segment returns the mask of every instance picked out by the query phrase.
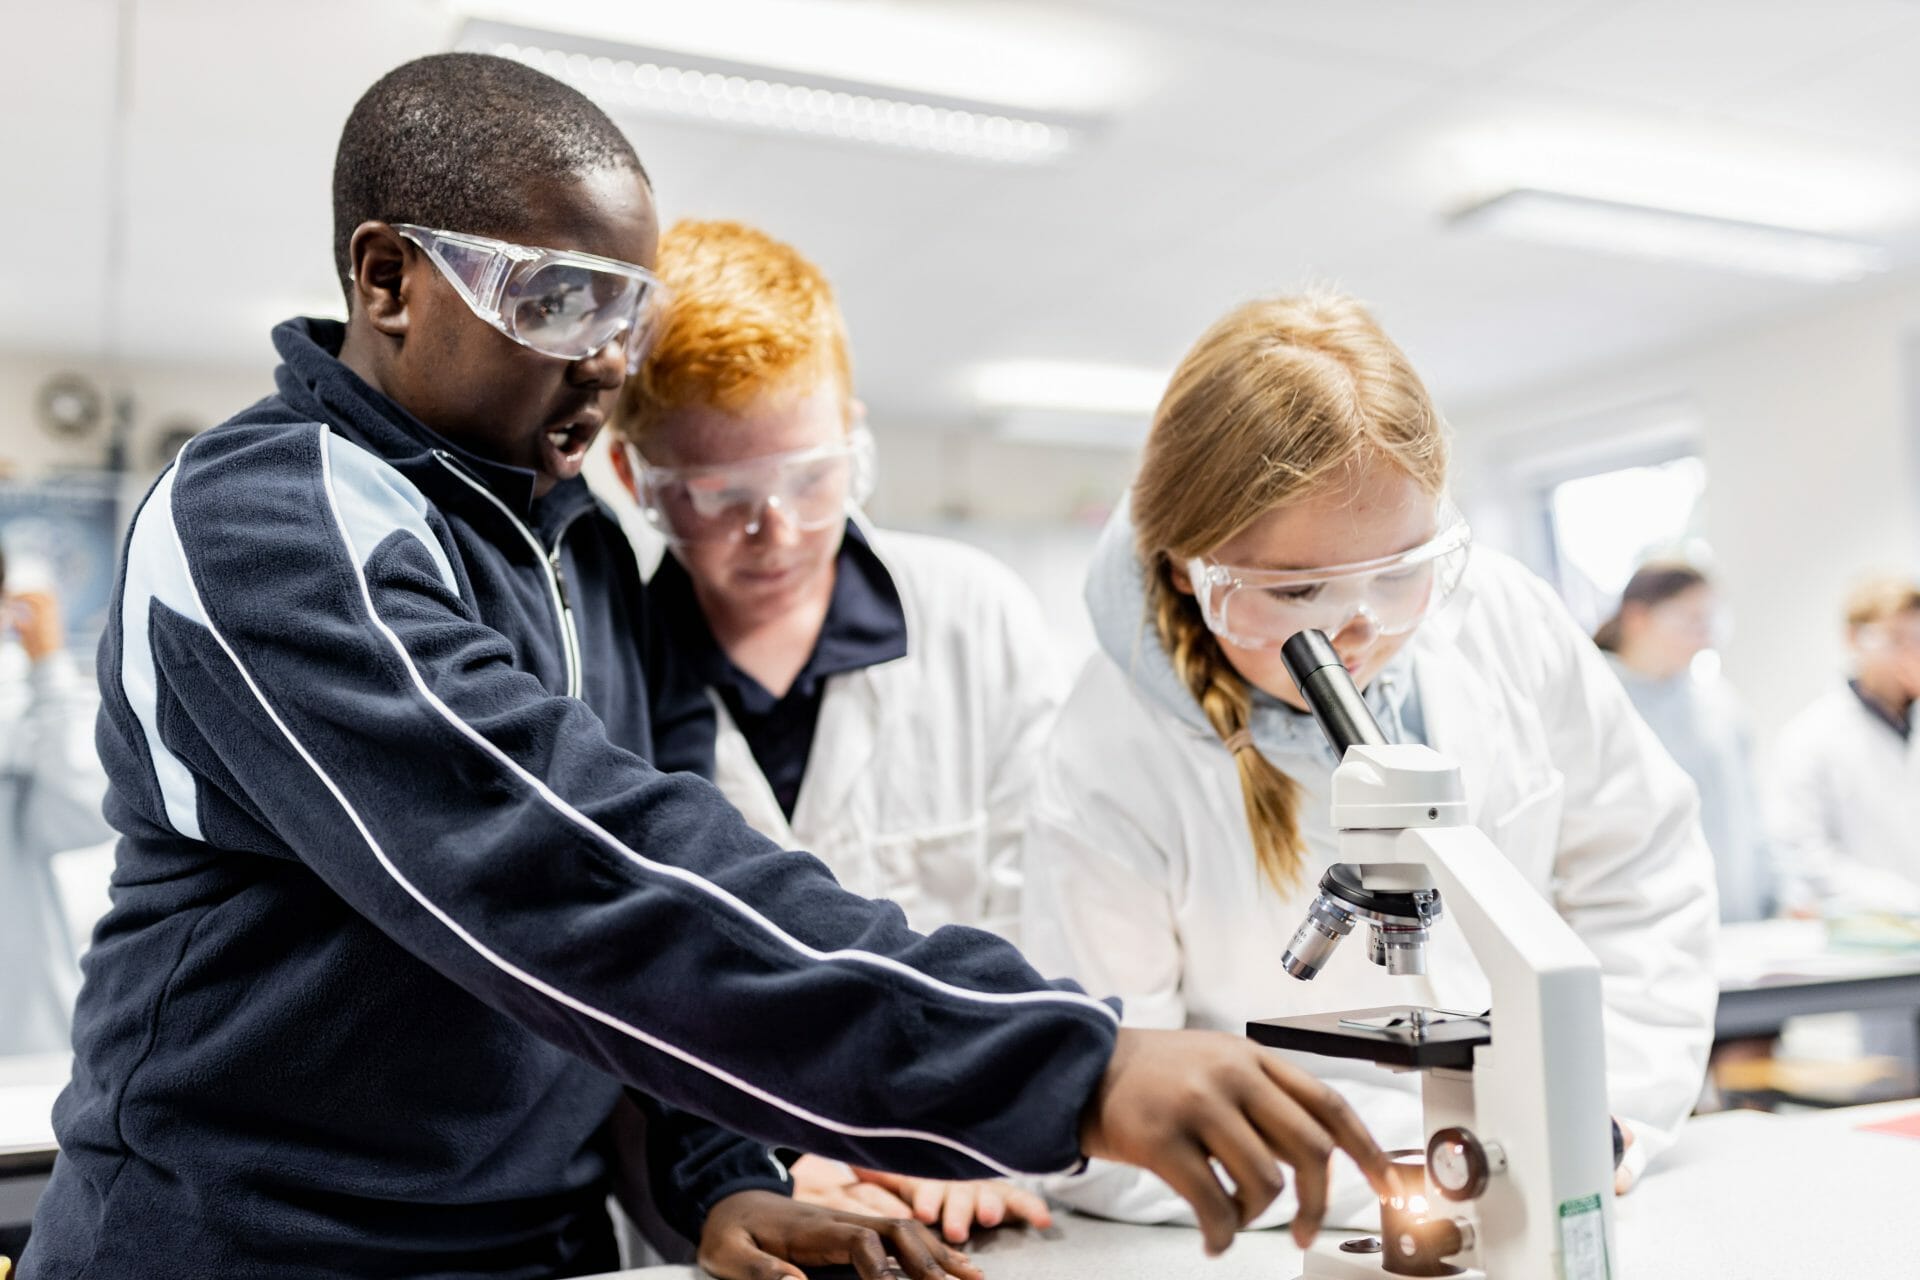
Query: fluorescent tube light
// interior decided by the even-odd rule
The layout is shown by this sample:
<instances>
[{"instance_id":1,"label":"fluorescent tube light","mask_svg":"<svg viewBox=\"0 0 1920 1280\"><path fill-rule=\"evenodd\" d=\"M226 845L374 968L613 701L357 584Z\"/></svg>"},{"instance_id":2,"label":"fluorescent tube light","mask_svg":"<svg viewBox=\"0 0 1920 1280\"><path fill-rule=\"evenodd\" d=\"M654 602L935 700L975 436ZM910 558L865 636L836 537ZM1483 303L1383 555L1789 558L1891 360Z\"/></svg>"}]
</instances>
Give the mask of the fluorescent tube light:
<instances>
[{"instance_id":1,"label":"fluorescent tube light","mask_svg":"<svg viewBox=\"0 0 1920 1280\"><path fill-rule=\"evenodd\" d=\"M1886 250L1874 244L1791 228L1719 218L1670 209L1598 199L1545 190L1517 188L1454 214L1451 224L1514 239L1756 274L1823 282L1849 281L1889 269Z\"/></svg>"},{"instance_id":2,"label":"fluorescent tube light","mask_svg":"<svg viewBox=\"0 0 1920 1280\"><path fill-rule=\"evenodd\" d=\"M940 95L983 103L1023 104L1019 113L1103 114L1137 102L1152 90L1166 62L1165 51L1146 30L1059 4L957 3L949 0L565 0L438 0L454 16L453 30L469 19L595 40L674 50L681 59L713 59L781 69L782 79L830 77L892 87L888 97Z\"/></svg>"},{"instance_id":3,"label":"fluorescent tube light","mask_svg":"<svg viewBox=\"0 0 1920 1280\"><path fill-rule=\"evenodd\" d=\"M517 59L573 85L615 114L632 112L760 130L820 137L969 160L1020 165L1041 165L1060 160L1083 139L1091 124L1087 119L1018 111L995 104L917 94L872 84L821 77L478 20L467 21L455 47Z\"/></svg>"},{"instance_id":4,"label":"fluorescent tube light","mask_svg":"<svg viewBox=\"0 0 1920 1280\"><path fill-rule=\"evenodd\" d=\"M1154 413L1170 376L1163 370L1119 365L1039 360L1011 360L979 366L972 375L973 398L984 407L1000 409L1043 409L1082 413L1146 417Z\"/></svg>"},{"instance_id":5,"label":"fluorescent tube light","mask_svg":"<svg viewBox=\"0 0 1920 1280\"><path fill-rule=\"evenodd\" d=\"M1495 117L1451 134L1435 148L1432 180L1464 199L1515 189L1555 192L1779 227L1817 228L1829 234L1870 238L1910 224L1920 213L1920 177L1902 159L1834 146L1808 146L1776 133L1672 117L1631 117L1615 112L1538 111L1534 118L1516 119L1503 107Z\"/></svg>"}]
</instances>

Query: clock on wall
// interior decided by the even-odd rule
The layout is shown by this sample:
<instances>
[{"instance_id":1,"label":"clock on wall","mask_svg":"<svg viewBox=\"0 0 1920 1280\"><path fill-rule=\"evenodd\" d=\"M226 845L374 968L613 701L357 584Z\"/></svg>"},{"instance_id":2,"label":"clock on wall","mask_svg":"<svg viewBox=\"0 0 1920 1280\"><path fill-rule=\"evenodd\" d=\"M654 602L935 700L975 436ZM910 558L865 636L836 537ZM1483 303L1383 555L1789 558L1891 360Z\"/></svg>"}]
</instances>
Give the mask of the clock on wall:
<instances>
[{"instance_id":1,"label":"clock on wall","mask_svg":"<svg viewBox=\"0 0 1920 1280\"><path fill-rule=\"evenodd\" d=\"M62 438L81 438L93 433L102 425L106 416L105 398L97 386L79 374L61 373L50 378L40 387L36 399L37 414L41 427L51 435Z\"/></svg>"}]
</instances>

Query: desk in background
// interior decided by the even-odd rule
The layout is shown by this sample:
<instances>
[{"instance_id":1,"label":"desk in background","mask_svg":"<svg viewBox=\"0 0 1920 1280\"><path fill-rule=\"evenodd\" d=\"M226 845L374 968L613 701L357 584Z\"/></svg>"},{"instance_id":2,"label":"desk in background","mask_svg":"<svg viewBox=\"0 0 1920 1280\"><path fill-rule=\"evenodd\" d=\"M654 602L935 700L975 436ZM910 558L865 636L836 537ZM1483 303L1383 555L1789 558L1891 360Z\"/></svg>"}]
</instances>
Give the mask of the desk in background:
<instances>
[{"instance_id":1,"label":"desk in background","mask_svg":"<svg viewBox=\"0 0 1920 1280\"><path fill-rule=\"evenodd\" d=\"M1788 1018L1825 1013L1895 1010L1909 1014L1920 1038L1920 948L1838 948L1830 945L1825 922L1780 920L1728 926L1721 931L1716 967L1721 992L1715 1023L1716 1041L1775 1034Z\"/></svg>"}]
</instances>

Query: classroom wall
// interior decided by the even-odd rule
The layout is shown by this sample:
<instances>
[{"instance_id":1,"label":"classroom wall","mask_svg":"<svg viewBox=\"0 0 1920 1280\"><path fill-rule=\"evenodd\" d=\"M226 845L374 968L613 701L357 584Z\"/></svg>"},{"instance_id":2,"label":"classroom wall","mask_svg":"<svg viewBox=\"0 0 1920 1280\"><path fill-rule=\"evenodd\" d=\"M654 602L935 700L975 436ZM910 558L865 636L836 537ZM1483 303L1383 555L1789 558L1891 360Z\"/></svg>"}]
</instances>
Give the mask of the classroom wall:
<instances>
[{"instance_id":1,"label":"classroom wall","mask_svg":"<svg viewBox=\"0 0 1920 1280\"><path fill-rule=\"evenodd\" d=\"M871 506L877 520L914 526L932 521L977 521L998 525L1099 523L1130 482L1139 455L1132 449L1036 444L1002 439L981 430L908 424L885 426L873 426L879 460L878 485Z\"/></svg>"},{"instance_id":2,"label":"classroom wall","mask_svg":"<svg viewBox=\"0 0 1920 1280\"><path fill-rule=\"evenodd\" d=\"M157 473L159 462L153 451L158 437L174 423L210 426L271 392L273 360L268 352L252 367L131 364L116 378L94 360L12 353L0 355L0 475L31 479L55 471L99 468L104 463L108 432L105 426L82 438L70 439L50 435L37 422L36 397L50 376L61 373L80 374L112 398L114 387L122 388L130 399L129 474L144 481Z\"/></svg>"},{"instance_id":3,"label":"classroom wall","mask_svg":"<svg viewBox=\"0 0 1920 1280\"><path fill-rule=\"evenodd\" d=\"M1920 575L1920 285L1896 283L1787 320L1755 326L1661 356L1454 411L1462 442L1462 465L1479 506L1494 508L1494 523L1524 551L1532 514L1524 485L1512 482L1512 462L1541 439L1647 417L1649 406L1677 407L1697 423L1699 449L1708 467L1707 530L1734 630L1723 654L1725 673L1745 695L1764 746L1785 720L1845 672L1839 602L1850 583L1865 571L1889 569Z\"/></svg>"}]
</instances>

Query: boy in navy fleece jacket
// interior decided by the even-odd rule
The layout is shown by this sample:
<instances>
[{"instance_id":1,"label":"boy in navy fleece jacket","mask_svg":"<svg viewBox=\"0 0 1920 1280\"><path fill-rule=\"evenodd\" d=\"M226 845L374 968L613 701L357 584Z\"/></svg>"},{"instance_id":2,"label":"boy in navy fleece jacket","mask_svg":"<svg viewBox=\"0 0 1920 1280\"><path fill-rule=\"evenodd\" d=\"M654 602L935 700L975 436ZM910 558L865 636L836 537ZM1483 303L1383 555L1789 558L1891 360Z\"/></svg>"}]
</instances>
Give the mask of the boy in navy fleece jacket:
<instances>
[{"instance_id":1,"label":"boy in navy fleece jacket","mask_svg":"<svg viewBox=\"0 0 1920 1280\"><path fill-rule=\"evenodd\" d=\"M1196 1202L1215 1250L1278 1190L1278 1159L1297 1164L1308 1204L1337 1142L1379 1174L1384 1160L1332 1093L1231 1036L1118 1031L1115 1008L1035 974L1010 945L970 929L914 935L894 907L845 894L817 862L759 839L696 773L707 729L664 656L639 651L646 604L625 540L578 479L582 458L643 341L656 231L650 184L625 137L582 96L521 64L475 55L439 55L402 66L371 88L346 123L335 171L336 252L352 318L280 325L278 392L188 445L136 514L100 665L109 818L121 834L112 910L98 928L76 1017L74 1077L54 1113L62 1151L22 1266L24 1279L182 1275L551 1277L608 1269L608 1117L624 1084L653 1111L649 1155L668 1215L700 1238L702 1262L721 1277L798 1274L792 1263L851 1261L868 1277L888 1274L890 1251L913 1276L978 1273L915 1226L793 1205L766 1142L935 1177L1069 1170L1093 1153L1154 1167ZM1235 1178L1231 1198L1207 1166L1211 1155Z\"/></svg>"}]
</instances>

